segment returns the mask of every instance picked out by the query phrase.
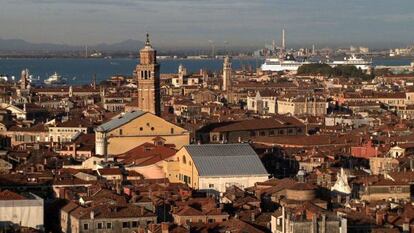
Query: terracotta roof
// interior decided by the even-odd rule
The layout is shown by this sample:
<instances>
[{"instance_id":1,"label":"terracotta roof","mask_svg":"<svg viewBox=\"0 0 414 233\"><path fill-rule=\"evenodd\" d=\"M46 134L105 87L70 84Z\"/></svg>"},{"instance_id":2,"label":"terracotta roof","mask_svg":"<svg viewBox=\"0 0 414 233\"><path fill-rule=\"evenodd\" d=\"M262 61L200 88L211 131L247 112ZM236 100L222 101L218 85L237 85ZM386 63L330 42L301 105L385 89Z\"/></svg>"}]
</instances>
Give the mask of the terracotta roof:
<instances>
[{"instance_id":1,"label":"terracotta roof","mask_svg":"<svg viewBox=\"0 0 414 233\"><path fill-rule=\"evenodd\" d=\"M26 198L14 192L7 190L3 190L5 191L0 191L0 200L22 200L26 199Z\"/></svg>"},{"instance_id":2,"label":"terracotta roof","mask_svg":"<svg viewBox=\"0 0 414 233\"><path fill-rule=\"evenodd\" d=\"M39 123L39 124L34 125L30 127L24 127L14 126L10 127L9 131L26 132L48 132L48 131L47 127L43 124Z\"/></svg>"},{"instance_id":3,"label":"terracotta roof","mask_svg":"<svg viewBox=\"0 0 414 233\"><path fill-rule=\"evenodd\" d=\"M255 119L235 122L233 123L228 123L223 126L219 126L211 131L213 132L219 132L238 131L242 131L262 129L286 128L289 127L304 127L304 124L299 120L297 118L279 115L279 116L273 118L261 119Z\"/></svg>"},{"instance_id":4,"label":"terracotta roof","mask_svg":"<svg viewBox=\"0 0 414 233\"><path fill-rule=\"evenodd\" d=\"M317 189L317 187L311 184L307 183L297 183L293 185L288 188L288 189L293 190L313 190Z\"/></svg>"},{"instance_id":5,"label":"terracotta roof","mask_svg":"<svg viewBox=\"0 0 414 233\"><path fill-rule=\"evenodd\" d=\"M191 230L195 232L202 233L221 232L242 233L263 233L266 231L263 231L243 221L236 219L230 219L230 220L219 223L206 224L196 223L190 224Z\"/></svg>"},{"instance_id":6,"label":"terracotta roof","mask_svg":"<svg viewBox=\"0 0 414 233\"><path fill-rule=\"evenodd\" d=\"M253 142L258 143L271 144L285 146L304 146L302 147L311 146L321 146L344 145L357 145L360 141L360 137L355 135L341 135L337 136L331 135L313 135L309 136L303 135L298 135L294 136L287 136L265 137L256 137L252 138Z\"/></svg>"},{"instance_id":7,"label":"terracotta roof","mask_svg":"<svg viewBox=\"0 0 414 233\"><path fill-rule=\"evenodd\" d=\"M98 169L98 173L102 176L109 175L122 175L122 171L118 168L101 168L103 169Z\"/></svg>"},{"instance_id":8,"label":"terracotta roof","mask_svg":"<svg viewBox=\"0 0 414 233\"><path fill-rule=\"evenodd\" d=\"M90 219L92 210L95 219L116 218L128 218L151 217L155 217L157 216L153 213L144 209L143 207L139 207L132 204L125 205L109 204L104 204L96 206L88 207L84 207L80 206L72 211L71 215L79 219Z\"/></svg>"},{"instance_id":9,"label":"terracotta roof","mask_svg":"<svg viewBox=\"0 0 414 233\"><path fill-rule=\"evenodd\" d=\"M153 164L166 159L176 154L176 150L165 146L157 146L151 143L145 143L126 152L118 156L119 159L122 159L122 163L127 164L132 164L136 166L145 166Z\"/></svg>"}]
</instances>

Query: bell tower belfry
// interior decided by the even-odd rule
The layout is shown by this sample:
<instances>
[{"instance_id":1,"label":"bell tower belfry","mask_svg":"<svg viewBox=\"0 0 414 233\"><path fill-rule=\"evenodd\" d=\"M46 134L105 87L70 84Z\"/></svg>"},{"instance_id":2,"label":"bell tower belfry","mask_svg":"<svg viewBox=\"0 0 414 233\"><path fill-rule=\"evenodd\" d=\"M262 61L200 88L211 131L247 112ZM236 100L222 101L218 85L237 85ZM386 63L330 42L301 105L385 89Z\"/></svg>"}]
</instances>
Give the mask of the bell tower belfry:
<instances>
[{"instance_id":1,"label":"bell tower belfry","mask_svg":"<svg viewBox=\"0 0 414 233\"><path fill-rule=\"evenodd\" d=\"M145 47L140 50L140 64L137 65L135 71L137 79L138 93L138 109L146 112L150 112L156 115L160 115L161 111L160 88L160 76L159 69L160 65L157 63L156 56L156 50L152 47L150 42L148 33L147 32Z\"/></svg>"}]
</instances>

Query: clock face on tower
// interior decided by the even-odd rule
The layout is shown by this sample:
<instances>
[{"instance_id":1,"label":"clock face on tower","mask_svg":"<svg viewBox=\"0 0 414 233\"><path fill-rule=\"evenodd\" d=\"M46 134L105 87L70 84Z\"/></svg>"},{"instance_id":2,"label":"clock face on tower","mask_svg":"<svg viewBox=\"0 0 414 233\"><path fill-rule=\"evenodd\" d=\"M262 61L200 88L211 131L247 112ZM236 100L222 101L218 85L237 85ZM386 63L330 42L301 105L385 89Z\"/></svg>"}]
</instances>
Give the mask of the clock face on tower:
<instances>
[{"instance_id":1,"label":"clock face on tower","mask_svg":"<svg viewBox=\"0 0 414 233\"><path fill-rule=\"evenodd\" d=\"M138 89L138 108L142 111L150 112L157 115L160 115L160 84L159 65L156 59L156 50L152 47L149 39L149 35L147 33L147 39L144 48L140 50L140 62L137 66L135 71L137 79Z\"/></svg>"}]
</instances>

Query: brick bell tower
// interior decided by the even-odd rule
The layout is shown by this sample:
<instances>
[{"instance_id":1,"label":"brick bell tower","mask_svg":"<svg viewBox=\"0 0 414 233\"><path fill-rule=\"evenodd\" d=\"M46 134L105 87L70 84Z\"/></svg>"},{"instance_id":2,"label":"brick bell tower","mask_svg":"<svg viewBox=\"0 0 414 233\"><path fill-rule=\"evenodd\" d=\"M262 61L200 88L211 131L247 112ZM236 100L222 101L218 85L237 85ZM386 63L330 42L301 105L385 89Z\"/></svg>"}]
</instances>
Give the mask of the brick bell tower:
<instances>
[{"instance_id":1,"label":"brick bell tower","mask_svg":"<svg viewBox=\"0 0 414 233\"><path fill-rule=\"evenodd\" d=\"M148 33L147 32L145 47L140 50L140 64L137 65L135 71L137 77L138 95L138 109L143 111L150 112L159 116L161 112L160 87L160 80L159 65L156 59L156 50L152 47L150 42Z\"/></svg>"}]
</instances>

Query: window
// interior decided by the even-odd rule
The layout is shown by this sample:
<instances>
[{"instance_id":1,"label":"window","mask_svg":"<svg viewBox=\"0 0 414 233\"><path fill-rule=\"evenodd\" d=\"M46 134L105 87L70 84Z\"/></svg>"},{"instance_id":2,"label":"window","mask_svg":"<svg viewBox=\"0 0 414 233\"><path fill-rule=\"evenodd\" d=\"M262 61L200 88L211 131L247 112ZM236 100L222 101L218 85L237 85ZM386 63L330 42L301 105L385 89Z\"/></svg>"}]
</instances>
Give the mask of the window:
<instances>
[{"instance_id":1,"label":"window","mask_svg":"<svg viewBox=\"0 0 414 233\"><path fill-rule=\"evenodd\" d=\"M123 222L122 224L122 228L129 228L130 227L130 223L128 222Z\"/></svg>"},{"instance_id":2,"label":"window","mask_svg":"<svg viewBox=\"0 0 414 233\"><path fill-rule=\"evenodd\" d=\"M250 136L255 137L253 136L257 136L256 135L255 131L250 131Z\"/></svg>"},{"instance_id":3,"label":"window","mask_svg":"<svg viewBox=\"0 0 414 233\"><path fill-rule=\"evenodd\" d=\"M88 230L89 228L89 224L84 224L83 227L84 230Z\"/></svg>"},{"instance_id":4,"label":"window","mask_svg":"<svg viewBox=\"0 0 414 233\"><path fill-rule=\"evenodd\" d=\"M137 228L138 226L138 221L132 221L132 226L133 228Z\"/></svg>"},{"instance_id":5,"label":"window","mask_svg":"<svg viewBox=\"0 0 414 233\"><path fill-rule=\"evenodd\" d=\"M154 131L155 128L153 127L151 127L151 131Z\"/></svg>"},{"instance_id":6,"label":"window","mask_svg":"<svg viewBox=\"0 0 414 233\"><path fill-rule=\"evenodd\" d=\"M269 131L269 135L272 136L274 135L274 130L270 130L272 131Z\"/></svg>"},{"instance_id":7,"label":"window","mask_svg":"<svg viewBox=\"0 0 414 233\"><path fill-rule=\"evenodd\" d=\"M209 188L214 188L214 184L209 184Z\"/></svg>"},{"instance_id":8,"label":"window","mask_svg":"<svg viewBox=\"0 0 414 233\"><path fill-rule=\"evenodd\" d=\"M142 131L143 131L143 127L140 127L139 130Z\"/></svg>"},{"instance_id":9,"label":"window","mask_svg":"<svg viewBox=\"0 0 414 233\"><path fill-rule=\"evenodd\" d=\"M174 128L171 128L170 130L171 134L174 134Z\"/></svg>"},{"instance_id":10,"label":"window","mask_svg":"<svg viewBox=\"0 0 414 233\"><path fill-rule=\"evenodd\" d=\"M183 162L183 164L186 164L186 157L184 155L182 158Z\"/></svg>"},{"instance_id":11,"label":"window","mask_svg":"<svg viewBox=\"0 0 414 233\"><path fill-rule=\"evenodd\" d=\"M112 223L111 222L107 222L106 225L107 230L108 229L112 229Z\"/></svg>"},{"instance_id":12,"label":"window","mask_svg":"<svg viewBox=\"0 0 414 233\"><path fill-rule=\"evenodd\" d=\"M121 135L123 135L123 130L121 129L119 129L119 135L123 136Z\"/></svg>"},{"instance_id":13,"label":"window","mask_svg":"<svg viewBox=\"0 0 414 233\"><path fill-rule=\"evenodd\" d=\"M98 223L97 224L97 228L99 229L103 229L103 224L104 223L100 222Z\"/></svg>"},{"instance_id":14,"label":"window","mask_svg":"<svg viewBox=\"0 0 414 233\"><path fill-rule=\"evenodd\" d=\"M184 183L189 184L191 183L191 178L188 176L184 175L183 178Z\"/></svg>"},{"instance_id":15,"label":"window","mask_svg":"<svg viewBox=\"0 0 414 233\"><path fill-rule=\"evenodd\" d=\"M260 136L265 136L265 131L261 131L260 134Z\"/></svg>"}]
</instances>

